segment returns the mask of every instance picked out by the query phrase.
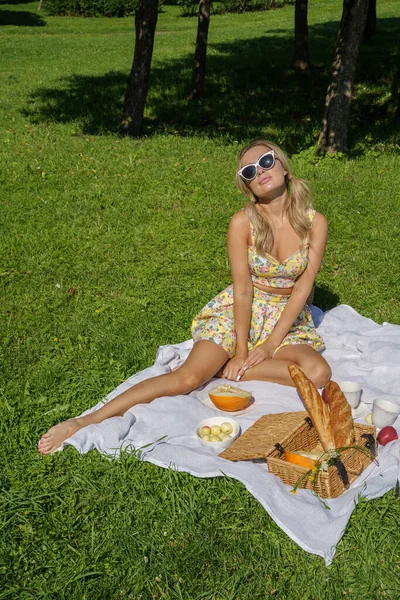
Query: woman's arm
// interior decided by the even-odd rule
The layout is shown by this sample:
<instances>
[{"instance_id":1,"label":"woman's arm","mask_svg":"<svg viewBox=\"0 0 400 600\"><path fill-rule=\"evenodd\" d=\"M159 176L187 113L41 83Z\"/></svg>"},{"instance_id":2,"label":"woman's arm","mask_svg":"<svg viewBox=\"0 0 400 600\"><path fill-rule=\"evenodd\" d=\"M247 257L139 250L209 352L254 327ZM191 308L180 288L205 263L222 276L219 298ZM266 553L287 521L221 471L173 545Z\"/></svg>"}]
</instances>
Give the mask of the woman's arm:
<instances>
[{"instance_id":1,"label":"woman's arm","mask_svg":"<svg viewBox=\"0 0 400 600\"><path fill-rule=\"evenodd\" d=\"M296 281L290 297L284 310L272 333L269 338L269 342L278 347L298 317L311 291L322 262L327 242L328 225L324 216L316 212L313 222L310 234L310 243L308 255L308 263L306 269Z\"/></svg>"},{"instance_id":2,"label":"woman's arm","mask_svg":"<svg viewBox=\"0 0 400 600\"><path fill-rule=\"evenodd\" d=\"M257 347L249 353L249 357L246 362L245 367L253 366L264 360L271 357L276 349L281 343L296 320L304 306L312 288L322 262L326 246L328 229L327 221L323 215L316 213L313 222L310 234L310 243L308 255L308 263L306 269L296 281L289 299L273 331L265 343Z\"/></svg>"},{"instance_id":3,"label":"woman's arm","mask_svg":"<svg viewBox=\"0 0 400 600\"><path fill-rule=\"evenodd\" d=\"M248 219L243 211L239 211L231 219L228 230L228 252L233 281L234 319L234 324L236 335L236 348L235 357L228 362L224 370L224 376L230 379L237 380L238 372L248 355L248 348L247 344L251 319L251 315L253 292L253 287L248 262L248 246L249 224Z\"/></svg>"}]
</instances>

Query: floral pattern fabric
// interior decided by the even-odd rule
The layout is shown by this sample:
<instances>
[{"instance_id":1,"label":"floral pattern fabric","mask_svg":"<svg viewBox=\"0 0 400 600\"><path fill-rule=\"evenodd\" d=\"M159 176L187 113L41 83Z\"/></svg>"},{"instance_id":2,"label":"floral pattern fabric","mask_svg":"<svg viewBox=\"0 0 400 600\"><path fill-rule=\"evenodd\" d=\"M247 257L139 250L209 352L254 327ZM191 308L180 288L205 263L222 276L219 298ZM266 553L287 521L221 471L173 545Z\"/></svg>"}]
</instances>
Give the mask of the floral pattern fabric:
<instances>
[{"instance_id":1,"label":"floral pattern fabric","mask_svg":"<svg viewBox=\"0 0 400 600\"><path fill-rule=\"evenodd\" d=\"M235 355L236 343L236 336L234 328L233 301L233 284L219 294L206 305L194 319L192 325L192 335L195 342L201 340L210 340L223 347L231 359ZM304 271L308 262L308 243L304 248L293 254L282 263L270 255L262 256L257 253L254 246L249 246L248 252L249 260L249 267L253 281L270 287L281 288L288 288L293 287L295 281ZM252 315L248 339L248 347L249 351L266 340L272 332L282 313L290 296L283 296L279 294L272 294L253 287ZM309 306L305 305L291 328L276 351L285 346L295 344L309 344L320 353L325 347L323 340L316 331ZM309 209L308 214L311 224L315 214L315 210ZM253 240L253 229L251 229L252 236Z\"/></svg>"},{"instance_id":2,"label":"floral pattern fabric","mask_svg":"<svg viewBox=\"0 0 400 600\"><path fill-rule=\"evenodd\" d=\"M236 343L236 335L234 329L233 302L233 285L231 285L209 302L194 319L192 325L192 334L194 341L209 340L223 347L230 359L235 355ZM269 293L253 287L252 314L247 347L249 351L266 340L272 332L290 296L285 296ZM308 344L318 351L324 350L325 346L321 337L316 331L309 306L305 305L294 324L289 331L276 351L285 346L295 344Z\"/></svg>"},{"instance_id":3,"label":"floral pattern fabric","mask_svg":"<svg viewBox=\"0 0 400 600\"><path fill-rule=\"evenodd\" d=\"M308 262L308 252L309 244L307 243L304 247L287 258L281 263L275 258L268 254L262 255L258 254L254 245L248 246L248 259L251 276L254 283L271 287L284 289L293 287L296 280L304 271ZM313 209L308 209L308 217L311 223L312 223L316 211ZM254 239L254 233L252 225L250 223L251 235L253 241Z\"/></svg>"}]
</instances>

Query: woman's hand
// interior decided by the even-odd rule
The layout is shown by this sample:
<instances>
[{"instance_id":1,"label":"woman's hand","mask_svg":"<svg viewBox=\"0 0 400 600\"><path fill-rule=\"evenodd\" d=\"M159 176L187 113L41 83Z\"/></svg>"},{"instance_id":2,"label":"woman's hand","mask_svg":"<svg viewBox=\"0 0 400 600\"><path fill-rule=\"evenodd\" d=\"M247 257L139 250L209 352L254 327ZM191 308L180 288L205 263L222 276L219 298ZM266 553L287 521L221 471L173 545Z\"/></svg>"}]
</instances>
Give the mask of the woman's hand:
<instances>
[{"instance_id":1,"label":"woman's hand","mask_svg":"<svg viewBox=\"0 0 400 600\"><path fill-rule=\"evenodd\" d=\"M224 368L222 375L225 378L232 381L239 381L241 377L245 372L243 368L244 364L248 358L247 354L237 354L231 359L227 362Z\"/></svg>"},{"instance_id":2,"label":"woman's hand","mask_svg":"<svg viewBox=\"0 0 400 600\"><path fill-rule=\"evenodd\" d=\"M257 346L250 351L247 358L242 367L243 372L241 375L249 368L253 367L259 364L265 360L272 358L277 347L268 340L267 341Z\"/></svg>"}]
</instances>

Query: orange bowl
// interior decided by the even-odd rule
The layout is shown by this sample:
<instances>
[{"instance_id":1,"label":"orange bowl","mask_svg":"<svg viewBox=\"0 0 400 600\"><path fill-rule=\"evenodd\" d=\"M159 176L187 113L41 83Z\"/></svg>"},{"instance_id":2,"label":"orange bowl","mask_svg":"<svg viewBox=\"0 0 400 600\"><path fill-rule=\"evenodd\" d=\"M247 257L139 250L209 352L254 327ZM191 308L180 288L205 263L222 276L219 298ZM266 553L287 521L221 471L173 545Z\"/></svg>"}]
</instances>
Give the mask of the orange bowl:
<instances>
[{"instance_id":1,"label":"orange bowl","mask_svg":"<svg viewBox=\"0 0 400 600\"><path fill-rule=\"evenodd\" d=\"M239 388L234 387L229 384L221 384L210 389L208 393L211 400L218 409L227 412L233 412L245 409L250 403L252 396L251 392L248 392Z\"/></svg>"}]
</instances>

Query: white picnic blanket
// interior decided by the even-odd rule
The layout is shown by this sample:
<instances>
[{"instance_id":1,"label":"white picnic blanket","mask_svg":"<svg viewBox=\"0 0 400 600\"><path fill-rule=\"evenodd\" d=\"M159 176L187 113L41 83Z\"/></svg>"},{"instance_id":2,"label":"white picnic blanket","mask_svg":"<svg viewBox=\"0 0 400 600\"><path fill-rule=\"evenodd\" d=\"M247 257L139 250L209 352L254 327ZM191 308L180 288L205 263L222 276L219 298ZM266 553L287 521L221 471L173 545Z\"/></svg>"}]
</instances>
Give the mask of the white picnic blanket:
<instances>
[{"instance_id":1,"label":"white picnic blanket","mask_svg":"<svg viewBox=\"0 0 400 600\"><path fill-rule=\"evenodd\" d=\"M372 464L345 493L336 499L327 500L330 511L308 490L300 490L294 496L276 475L269 474L265 464L249 462L231 462L221 458L211 449L200 445L195 436L195 428L201 420L220 414L208 399L207 390L215 384L215 380L188 395L157 399L148 405L138 405L121 417L111 418L98 425L91 425L81 430L62 444L74 446L81 454L95 448L104 454L117 456L120 449L141 449L140 458L162 467L188 472L197 477L229 476L242 482L279 526L306 551L322 556L328 565L332 562L336 548L359 497L376 498L393 488L400 477L400 439L379 450L379 464ZM400 404L400 326L384 323L380 325L360 315L349 306L342 305L324 313L313 306L314 320L327 345L325 356L332 368L334 381L349 380L359 381L363 389L362 400L370 411L373 398L378 397L392 399ZM247 382L240 385L254 394L255 402L247 411L235 417L243 432L264 414L304 410L295 389L264 382ZM153 376L168 372L185 360L192 346L192 340L180 344L160 347L154 365L132 376L107 396L109 400L136 383ZM86 412L91 412L101 405L103 401ZM400 418L394 425L400 431Z\"/></svg>"}]
</instances>

